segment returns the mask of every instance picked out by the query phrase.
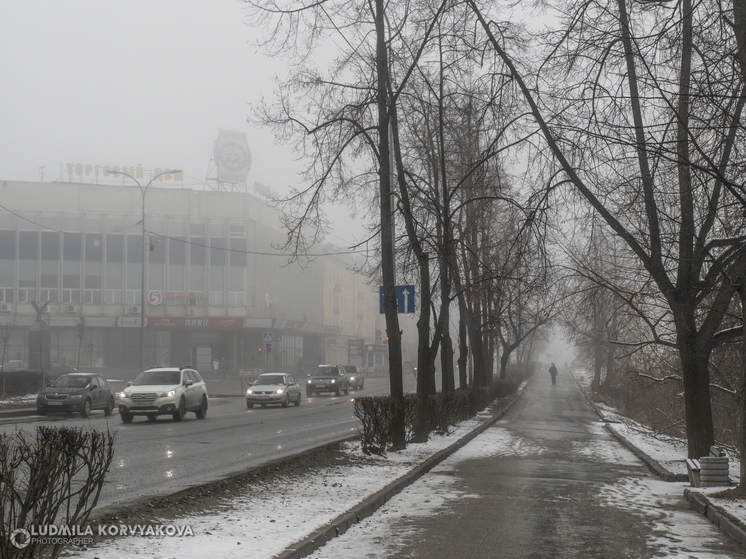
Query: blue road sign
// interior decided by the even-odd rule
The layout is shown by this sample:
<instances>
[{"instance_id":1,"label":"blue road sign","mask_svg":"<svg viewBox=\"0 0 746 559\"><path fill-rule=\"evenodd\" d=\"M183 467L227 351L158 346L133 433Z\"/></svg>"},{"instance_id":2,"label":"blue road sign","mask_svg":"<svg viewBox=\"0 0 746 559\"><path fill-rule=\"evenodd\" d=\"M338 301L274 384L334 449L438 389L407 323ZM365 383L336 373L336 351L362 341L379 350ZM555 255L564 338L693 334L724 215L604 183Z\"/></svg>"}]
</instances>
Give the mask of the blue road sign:
<instances>
[{"instance_id":1,"label":"blue road sign","mask_svg":"<svg viewBox=\"0 0 746 559\"><path fill-rule=\"evenodd\" d=\"M415 313L415 290L413 285L403 285L401 286L395 286L395 290L397 303L397 313ZM383 286L379 286L379 299L380 313L384 315L385 311L384 291Z\"/></svg>"},{"instance_id":2,"label":"blue road sign","mask_svg":"<svg viewBox=\"0 0 746 559\"><path fill-rule=\"evenodd\" d=\"M263 335L263 342L266 343L272 343L273 341L273 333L271 332L264 332Z\"/></svg>"}]
</instances>

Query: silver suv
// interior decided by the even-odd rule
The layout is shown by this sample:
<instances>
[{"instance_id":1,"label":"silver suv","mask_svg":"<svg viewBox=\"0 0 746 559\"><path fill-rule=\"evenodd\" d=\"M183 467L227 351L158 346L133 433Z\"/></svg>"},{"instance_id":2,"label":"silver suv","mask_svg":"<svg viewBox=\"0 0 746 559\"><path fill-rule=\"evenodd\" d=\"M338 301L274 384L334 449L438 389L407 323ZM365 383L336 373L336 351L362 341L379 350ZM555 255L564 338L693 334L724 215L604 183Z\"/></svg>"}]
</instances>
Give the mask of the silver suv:
<instances>
[{"instance_id":1,"label":"silver suv","mask_svg":"<svg viewBox=\"0 0 746 559\"><path fill-rule=\"evenodd\" d=\"M205 419L208 406L208 396L205 383L197 371L189 368L164 367L149 369L143 372L121 392L117 394L120 414L123 423L131 423L135 415L145 415L149 421L155 421L158 415L171 415L175 421L181 421L187 412L195 412L197 419Z\"/></svg>"}]
</instances>

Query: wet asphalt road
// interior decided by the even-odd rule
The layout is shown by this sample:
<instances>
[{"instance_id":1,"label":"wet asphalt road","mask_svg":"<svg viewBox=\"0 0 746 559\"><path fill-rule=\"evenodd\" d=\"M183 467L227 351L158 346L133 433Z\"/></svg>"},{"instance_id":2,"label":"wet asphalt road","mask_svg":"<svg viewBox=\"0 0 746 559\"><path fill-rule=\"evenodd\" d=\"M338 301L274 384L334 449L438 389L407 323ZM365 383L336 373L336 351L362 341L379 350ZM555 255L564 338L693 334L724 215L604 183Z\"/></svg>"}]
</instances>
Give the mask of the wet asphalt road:
<instances>
[{"instance_id":1,"label":"wet asphalt road","mask_svg":"<svg viewBox=\"0 0 746 559\"><path fill-rule=\"evenodd\" d=\"M509 450L490 456L479 456L438 467L427 476L451 476L454 491L475 498L456 498L432 515L411 517L392 531L395 551L376 556L437 559L472 558L594 558L703 557L712 558L746 557L744 549L688 507L682 495L685 484L665 484L650 474L641 462L619 444L602 425L575 382L566 376L555 387L540 374L506 417L469 445L489 437L510 441Z\"/></svg>"},{"instance_id":2,"label":"wet asphalt road","mask_svg":"<svg viewBox=\"0 0 746 559\"><path fill-rule=\"evenodd\" d=\"M212 397L206 420L197 420L192 412L181 422L175 422L168 416L160 416L153 424L141 416L129 424L122 424L118 412L106 419L101 411L92 412L87 420L76 415L38 416L2 420L0 431L7 432L16 429L33 430L34 425L55 424L116 430L115 456L99 502L102 506L144 495L169 493L194 484L202 483L230 473L242 471L269 461L354 435L358 432L359 421L353 415L353 398L357 395L388 394L389 378L366 378L364 390L350 392L347 396L322 395L308 398L302 393L302 405L285 408L278 406L258 407L248 410L244 399L239 397Z\"/></svg>"}]
</instances>

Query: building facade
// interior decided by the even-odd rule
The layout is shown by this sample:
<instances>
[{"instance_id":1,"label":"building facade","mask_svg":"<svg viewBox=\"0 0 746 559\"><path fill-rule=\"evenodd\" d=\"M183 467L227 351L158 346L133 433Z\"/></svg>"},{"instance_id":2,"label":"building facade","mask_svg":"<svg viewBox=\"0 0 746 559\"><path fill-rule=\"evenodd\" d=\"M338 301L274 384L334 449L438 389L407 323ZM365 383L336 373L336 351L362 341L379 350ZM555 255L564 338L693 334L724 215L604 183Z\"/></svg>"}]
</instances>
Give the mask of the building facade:
<instances>
[{"instance_id":1,"label":"building facade","mask_svg":"<svg viewBox=\"0 0 746 559\"><path fill-rule=\"evenodd\" d=\"M0 326L3 360L27 358L26 333L37 315L32 303L47 304L43 315L51 330L51 361L114 372L139 370L143 284L145 288L144 359L146 365L192 365L204 372L215 364L230 371L268 368L296 372L320 362L347 362L350 338L374 343L381 326L376 293L355 270L356 262L333 247L306 266L291 265L277 247L286 241L276 211L252 194L151 186L145 192L125 180L116 184L47 183L4 181L0 184Z\"/></svg>"}]
</instances>

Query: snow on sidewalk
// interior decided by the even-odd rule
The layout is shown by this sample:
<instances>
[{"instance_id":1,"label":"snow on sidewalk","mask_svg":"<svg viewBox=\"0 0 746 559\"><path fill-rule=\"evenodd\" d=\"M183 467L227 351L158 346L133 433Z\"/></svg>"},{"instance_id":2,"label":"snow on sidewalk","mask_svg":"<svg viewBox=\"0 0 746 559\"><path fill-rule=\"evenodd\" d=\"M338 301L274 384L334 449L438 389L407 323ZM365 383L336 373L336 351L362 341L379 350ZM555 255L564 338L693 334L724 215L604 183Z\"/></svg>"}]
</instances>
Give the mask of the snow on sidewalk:
<instances>
[{"instance_id":1,"label":"snow on sidewalk","mask_svg":"<svg viewBox=\"0 0 746 559\"><path fill-rule=\"evenodd\" d=\"M228 558L270 558L333 520L342 512L350 509L416 467L429 457L452 444L483 423L487 416L481 416L476 419L463 422L447 436L432 435L426 444L411 444L403 451L389 454L386 458L363 455L358 442L346 442L346 452L350 453L360 465L325 468L271 483L258 483L248 492L225 500L230 509L171 520L163 520L164 523L191 527L195 537L152 537L128 536L105 540L93 547L82 551L70 550L64 556L85 559L112 557L119 559L150 557L164 559L175 557L182 559L213 557Z\"/></svg>"}]
</instances>

